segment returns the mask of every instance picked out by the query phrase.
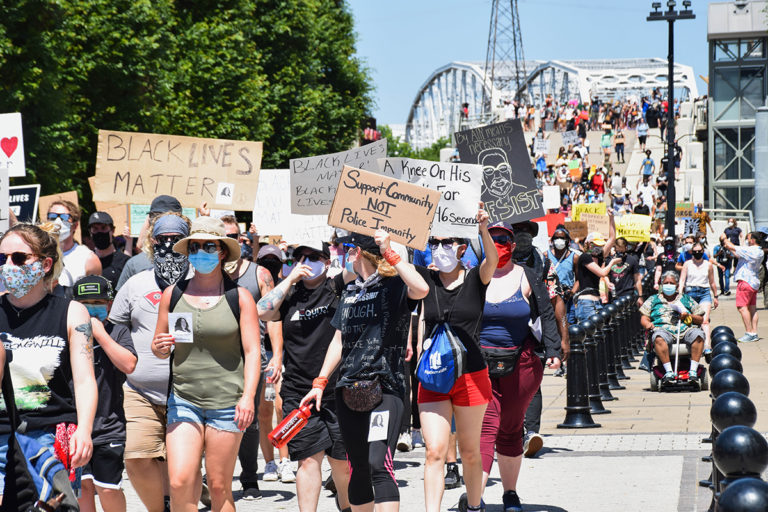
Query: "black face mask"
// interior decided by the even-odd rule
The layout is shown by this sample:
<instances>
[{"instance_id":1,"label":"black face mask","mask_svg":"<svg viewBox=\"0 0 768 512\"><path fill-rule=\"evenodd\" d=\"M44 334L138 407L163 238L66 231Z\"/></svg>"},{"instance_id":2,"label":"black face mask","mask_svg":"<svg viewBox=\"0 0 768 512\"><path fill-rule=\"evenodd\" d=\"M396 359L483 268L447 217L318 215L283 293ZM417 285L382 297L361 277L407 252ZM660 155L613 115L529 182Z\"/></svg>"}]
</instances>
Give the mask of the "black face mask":
<instances>
[{"instance_id":1,"label":"black face mask","mask_svg":"<svg viewBox=\"0 0 768 512\"><path fill-rule=\"evenodd\" d=\"M95 247L100 250L103 250L108 248L112 242L112 238L110 232L97 232L91 234L91 238L93 242Z\"/></svg>"},{"instance_id":2,"label":"black face mask","mask_svg":"<svg viewBox=\"0 0 768 512\"><path fill-rule=\"evenodd\" d=\"M693 251L692 254L694 258L695 259L699 259L703 258L703 251Z\"/></svg>"},{"instance_id":3,"label":"black face mask","mask_svg":"<svg viewBox=\"0 0 768 512\"><path fill-rule=\"evenodd\" d=\"M274 281L277 282L277 280L279 273L282 268L282 262L271 258L260 261L262 262L257 263L267 269L270 273Z\"/></svg>"}]
</instances>

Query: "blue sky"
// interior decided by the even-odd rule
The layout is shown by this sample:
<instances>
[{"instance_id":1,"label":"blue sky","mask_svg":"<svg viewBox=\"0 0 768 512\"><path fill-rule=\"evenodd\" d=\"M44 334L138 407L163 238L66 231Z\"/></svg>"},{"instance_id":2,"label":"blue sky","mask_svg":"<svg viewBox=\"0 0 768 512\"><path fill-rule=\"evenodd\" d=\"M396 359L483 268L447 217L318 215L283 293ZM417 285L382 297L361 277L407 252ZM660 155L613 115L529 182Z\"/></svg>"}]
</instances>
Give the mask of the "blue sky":
<instances>
[{"instance_id":1,"label":"blue sky","mask_svg":"<svg viewBox=\"0 0 768 512\"><path fill-rule=\"evenodd\" d=\"M380 125L405 123L411 104L419 88L436 68L453 61L485 61L491 0L349 0L358 34L358 54L370 68L375 84L375 115ZM656 57L667 58L667 22L645 22L646 15L651 11L651 0L518 0L525 59L551 60ZM707 1L692 0L692 8L697 18L675 23L675 61L694 67L695 75L707 75ZM706 83L696 78L700 96L706 93Z\"/></svg>"}]
</instances>

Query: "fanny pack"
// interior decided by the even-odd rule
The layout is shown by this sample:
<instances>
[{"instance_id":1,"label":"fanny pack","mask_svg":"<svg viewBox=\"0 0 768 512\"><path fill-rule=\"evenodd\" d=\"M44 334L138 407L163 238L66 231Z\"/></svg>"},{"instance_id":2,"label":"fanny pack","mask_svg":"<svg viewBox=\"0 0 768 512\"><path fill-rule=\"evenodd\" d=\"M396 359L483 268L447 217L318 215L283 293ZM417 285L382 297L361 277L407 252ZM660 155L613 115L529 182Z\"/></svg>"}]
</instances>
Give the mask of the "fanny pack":
<instances>
[{"instance_id":1,"label":"fanny pack","mask_svg":"<svg viewBox=\"0 0 768 512\"><path fill-rule=\"evenodd\" d=\"M370 380L362 380L354 382L353 384L342 388L342 398L347 407L352 410L358 412L369 412L379 405L382 401L382 390L378 378Z\"/></svg>"},{"instance_id":2,"label":"fanny pack","mask_svg":"<svg viewBox=\"0 0 768 512\"><path fill-rule=\"evenodd\" d=\"M514 372L522 350L522 346L508 349L503 348L481 347L481 350L488 367L489 378L499 378L504 377Z\"/></svg>"}]
</instances>

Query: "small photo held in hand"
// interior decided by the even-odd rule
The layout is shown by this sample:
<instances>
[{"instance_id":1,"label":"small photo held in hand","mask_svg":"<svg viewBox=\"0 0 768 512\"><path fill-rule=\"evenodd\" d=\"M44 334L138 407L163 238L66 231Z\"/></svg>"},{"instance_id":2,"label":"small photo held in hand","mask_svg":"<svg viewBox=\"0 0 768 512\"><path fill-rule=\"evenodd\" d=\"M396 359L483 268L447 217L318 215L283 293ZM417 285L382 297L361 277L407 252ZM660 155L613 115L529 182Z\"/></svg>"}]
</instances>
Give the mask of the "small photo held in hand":
<instances>
[{"instance_id":1,"label":"small photo held in hand","mask_svg":"<svg viewBox=\"0 0 768 512\"><path fill-rule=\"evenodd\" d=\"M193 338L192 329L193 321L191 312L184 312L180 313L168 313L169 333L174 336L176 343L193 343Z\"/></svg>"}]
</instances>

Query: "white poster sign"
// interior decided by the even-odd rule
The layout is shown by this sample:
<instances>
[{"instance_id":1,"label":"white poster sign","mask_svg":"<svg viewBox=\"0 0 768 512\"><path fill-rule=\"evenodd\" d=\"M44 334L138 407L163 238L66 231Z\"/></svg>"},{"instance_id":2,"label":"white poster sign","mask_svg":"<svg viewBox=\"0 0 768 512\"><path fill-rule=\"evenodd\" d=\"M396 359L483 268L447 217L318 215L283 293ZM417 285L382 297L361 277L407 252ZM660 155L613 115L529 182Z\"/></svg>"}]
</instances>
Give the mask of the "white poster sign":
<instances>
[{"instance_id":1,"label":"white poster sign","mask_svg":"<svg viewBox=\"0 0 768 512\"><path fill-rule=\"evenodd\" d=\"M534 154L548 154L549 151L550 141L549 139L536 137L534 140Z\"/></svg>"},{"instance_id":2,"label":"white poster sign","mask_svg":"<svg viewBox=\"0 0 768 512\"><path fill-rule=\"evenodd\" d=\"M10 209L9 206L9 196L10 188L8 172L4 170L0 170L0 232L4 233L10 228L9 223L10 219L9 214Z\"/></svg>"},{"instance_id":3,"label":"white poster sign","mask_svg":"<svg viewBox=\"0 0 768 512\"><path fill-rule=\"evenodd\" d=\"M436 190L440 193L440 199L431 229L431 235L439 237L453 237L474 238L478 236L476 217L478 205L481 199L483 172L482 166L475 164L440 162L401 158L387 158L379 161L378 169L381 174Z\"/></svg>"},{"instance_id":4,"label":"white poster sign","mask_svg":"<svg viewBox=\"0 0 768 512\"><path fill-rule=\"evenodd\" d=\"M21 177L25 176L25 164L21 113L8 113L6 114L0 114L0 171L8 172L6 177ZM7 202L5 205L7 209Z\"/></svg>"},{"instance_id":5,"label":"white poster sign","mask_svg":"<svg viewBox=\"0 0 768 512\"><path fill-rule=\"evenodd\" d=\"M569 145L576 146L581 146L581 141L576 130L571 130L573 131L568 131L564 132L562 137L563 141L563 146L568 147Z\"/></svg>"},{"instance_id":6,"label":"white poster sign","mask_svg":"<svg viewBox=\"0 0 768 512\"><path fill-rule=\"evenodd\" d=\"M560 187L556 185L554 186L544 186L542 190L543 196L542 204L545 209L554 209L560 207Z\"/></svg>"},{"instance_id":7,"label":"white poster sign","mask_svg":"<svg viewBox=\"0 0 768 512\"><path fill-rule=\"evenodd\" d=\"M332 154L315 156L290 160L290 200L291 212L295 214L312 215L327 215L333 203L343 166L345 165L369 171L377 171L377 159L386 157L387 151L387 145L386 138L373 143L346 151Z\"/></svg>"}]
</instances>

